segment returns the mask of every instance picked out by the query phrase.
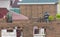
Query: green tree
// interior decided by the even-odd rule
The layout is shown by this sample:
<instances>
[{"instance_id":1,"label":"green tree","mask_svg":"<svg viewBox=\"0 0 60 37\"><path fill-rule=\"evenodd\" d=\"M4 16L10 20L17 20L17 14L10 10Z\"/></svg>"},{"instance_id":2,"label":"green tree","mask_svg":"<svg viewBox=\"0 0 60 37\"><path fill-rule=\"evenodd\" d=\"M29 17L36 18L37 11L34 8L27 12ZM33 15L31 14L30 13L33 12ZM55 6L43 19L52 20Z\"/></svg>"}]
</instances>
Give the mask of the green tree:
<instances>
[{"instance_id":1,"label":"green tree","mask_svg":"<svg viewBox=\"0 0 60 37\"><path fill-rule=\"evenodd\" d=\"M56 14L56 19L60 19L60 14Z\"/></svg>"},{"instance_id":2,"label":"green tree","mask_svg":"<svg viewBox=\"0 0 60 37\"><path fill-rule=\"evenodd\" d=\"M48 20L49 18L49 22L50 21L54 20L54 17L53 16L49 16Z\"/></svg>"}]
</instances>

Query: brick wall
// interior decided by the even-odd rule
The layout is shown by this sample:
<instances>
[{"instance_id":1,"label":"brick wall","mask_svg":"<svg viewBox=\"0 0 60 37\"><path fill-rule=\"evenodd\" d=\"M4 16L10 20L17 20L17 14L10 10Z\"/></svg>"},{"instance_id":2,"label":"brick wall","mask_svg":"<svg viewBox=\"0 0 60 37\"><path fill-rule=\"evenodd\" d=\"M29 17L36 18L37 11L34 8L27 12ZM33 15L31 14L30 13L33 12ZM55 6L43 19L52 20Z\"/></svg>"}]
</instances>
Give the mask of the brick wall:
<instances>
[{"instance_id":1,"label":"brick wall","mask_svg":"<svg viewBox=\"0 0 60 37\"><path fill-rule=\"evenodd\" d=\"M33 28L34 26L38 26L39 28L46 27L46 31L45 34L46 32L46 37L60 37L60 22L59 21L49 22L51 23L40 22L42 23L36 22L32 22L32 20L28 20L30 21L20 21L13 23L5 23L7 22L3 23L0 23L0 30L2 27L6 29L8 28L6 27L11 27L12 28L16 26L19 26L23 28L23 37L33 37ZM19 22L21 23L18 23ZM0 32L1 32L2 31L0 31Z\"/></svg>"},{"instance_id":2,"label":"brick wall","mask_svg":"<svg viewBox=\"0 0 60 37\"><path fill-rule=\"evenodd\" d=\"M49 4L51 5L47 4L49 5L45 4L47 5L20 5L20 9L21 13L22 14L29 17L40 17L44 15L44 12L49 12L50 15L55 16L57 12L57 5L55 4Z\"/></svg>"}]
</instances>

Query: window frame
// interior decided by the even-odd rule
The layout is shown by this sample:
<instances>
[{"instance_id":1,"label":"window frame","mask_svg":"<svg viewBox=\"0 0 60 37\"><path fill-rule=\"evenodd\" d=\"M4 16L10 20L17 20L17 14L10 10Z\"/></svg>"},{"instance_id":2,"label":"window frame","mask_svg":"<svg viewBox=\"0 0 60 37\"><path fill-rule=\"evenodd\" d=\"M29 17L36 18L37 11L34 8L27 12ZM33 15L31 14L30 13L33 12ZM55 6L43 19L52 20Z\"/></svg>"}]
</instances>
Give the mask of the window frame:
<instances>
[{"instance_id":1,"label":"window frame","mask_svg":"<svg viewBox=\"0 0 60 37\"><path fill-rule=\"evenodd\" d=\"M39 28L36 26L36 29L39 29L39 34L34 34L34 30L35 28L33 28L33 36L41 36L45 37L45 30L44 28ZM43 30L44 32L42 32Z\"/></svg>"}]
</instances>

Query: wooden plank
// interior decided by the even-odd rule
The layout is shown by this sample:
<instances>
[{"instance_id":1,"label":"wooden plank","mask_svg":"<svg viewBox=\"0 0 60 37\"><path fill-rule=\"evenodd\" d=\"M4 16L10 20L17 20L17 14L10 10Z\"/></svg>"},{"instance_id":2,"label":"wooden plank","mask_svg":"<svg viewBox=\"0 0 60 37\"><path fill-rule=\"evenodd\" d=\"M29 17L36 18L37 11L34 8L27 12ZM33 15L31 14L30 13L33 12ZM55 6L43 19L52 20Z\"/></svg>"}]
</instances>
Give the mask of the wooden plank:
<instances>
[{"instance_id":1,"label":"wooden plank","mask_svg":"<svg viewBox=\"0 0 60 37\"><path fill-rule=\"evenodd\" d=\"M26 16L26 5L24 5L20 6L21 11L20 9L20 11L22 12L20 13Z\"/></svg>"},{"instance_id":2,"label":"wooden plank","mask_svg":"<svg viewBox=\"0 0 60 37\"><path fill-rule=\"evenodd\" d=\"M29 5L25 6L27 7L27 12L26 10L27 13L27 17L31 17L31 6Z\"/></svg>"},{"instance_id":3,"label":"wooden plank","mask_svg":"<svg viewBox=\"0 0 60 37\"><path fill-rule=\"evenodd\" d=\"M32 5L32 17L37 17L37 5Z\"/></svg>"},{"instance_id":4,"label":"wooden plank","mask_svg":"<svg viewBox=\"0 0 60 37\"><path fill-rule=\"evenodd\" d=\"M49 7L50 11L50 15L55 16L57 12L57 8L56 5L50 5L50 9Z\"/></svg>"},{"instance_id":5,"label":"wooden plank","mask_svg":"<svg viewBox=\"0 0 60 37\"><path fill-rule=\"evenodd\" d=\"M45 12L49 12L50 11L49 6L50 5L45 5L41 6L43 7L43 15Z\"/></svg>"},{"instance_id":6,"label":"wooden plank","mask_svg":"<svg viewBox=\"0 0 60 37\"><path fill-rule=\"evenodd\" d=\"M38 17L42 17L43 13L42 15L42 5L38 5L38 15L37 13Z\"/></svg>"}]
</instances>

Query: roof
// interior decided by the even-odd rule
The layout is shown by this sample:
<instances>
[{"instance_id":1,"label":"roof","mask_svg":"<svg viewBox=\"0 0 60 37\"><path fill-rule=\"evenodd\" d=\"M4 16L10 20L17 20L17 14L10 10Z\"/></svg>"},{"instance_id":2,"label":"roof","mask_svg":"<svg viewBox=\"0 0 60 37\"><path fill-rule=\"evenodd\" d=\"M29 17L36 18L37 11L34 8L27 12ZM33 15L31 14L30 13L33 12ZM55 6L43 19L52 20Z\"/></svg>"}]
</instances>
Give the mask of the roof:
<instances>
[{"instance_id":1,"label":"roof","mask_svg":"<svg viewBox=\"0 0 60 37\"><path fill-rule=\"evenodd\" d=\"M44 3L42 4L46 3L44 4L49 3L47 4L53 3L57 3L59 1L57 0L21 0L23 1L19 1L18 4L25 4L23 3L28 4L26 3L31 4L37 4L35 3L39 4L42 3L40 4Z\"/></svg>"},{"instance_id":2,"label":"roof","mask_svg":"<svg viewBox=\"0 0 60 37\"><path fill-rule=\"evenodd\" d=\"M12 16L12 20L28 20L28 17L25 16L21 14L15 13L17 12L9 11L7 14L7 16L10 16L8 17Z\"/></svg>"},{"instance_id":3,"label":"roof","mask_svg":"<svg viewBox=\"0 0 60 37\"><path fill-rule=\"evenodd\" d=\"M28 20L28 17L25 16L21 14L15 13L17 12L9 11L5 8L0 8L0 18L2 18L7 15L8 12L11 12L12 14L12 19L15 20Z\"/></svg>"},{"instance_id":4,"label":"roof","mask_svg":"<svg viewBox=\"0 0 60 37\"><path fill-rule=\"evenodd\" d=\"M20 14L20 8L11 8L10 10L15 12L19 14Z\"/></svg>"},{"instance_id":5,"label":"roof","mask_svg":"<svg viewBox=\"0 0 60 37\"><path fill-rule=\"evenodd\" d=\"M28 20L28 17L24 16L24 15L13 12L12 13L12 19L15 20Z\"/></svg>"}]
</instances>

